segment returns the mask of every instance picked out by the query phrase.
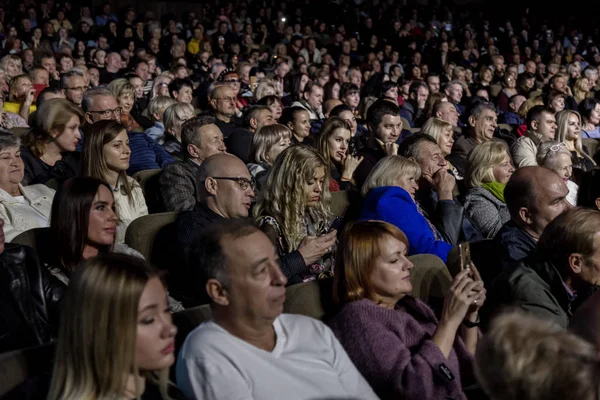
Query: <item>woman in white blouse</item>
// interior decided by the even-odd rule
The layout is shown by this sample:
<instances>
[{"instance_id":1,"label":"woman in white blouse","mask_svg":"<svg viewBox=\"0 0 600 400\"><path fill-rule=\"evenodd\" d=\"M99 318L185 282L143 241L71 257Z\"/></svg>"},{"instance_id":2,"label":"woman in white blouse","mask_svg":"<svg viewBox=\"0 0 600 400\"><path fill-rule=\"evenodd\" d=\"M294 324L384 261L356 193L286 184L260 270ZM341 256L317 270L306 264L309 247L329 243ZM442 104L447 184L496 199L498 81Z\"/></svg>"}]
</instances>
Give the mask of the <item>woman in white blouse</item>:
<instances>
[{"instance_id":1,"label":"woman in white blouse","mask_svg":"<svg viewBox=\"0 0 600 400\"><path fill-rule=\"evenodd\" d=\"M94 123L86 134L83 155L83 175L105 180L112 188L117 211L120 221L117 227L115 243L123 243L127 226L137 218L148 214L148 210L141 187L134 179L126 175L126 171L129 167L131 152L129 146L129 140L125 126L118 122L110 120L105 120Z\"/></svg>"},{"instance_id":2,"label":"woman in white blouse","mask_svg":"<svg viewBox=\"0 0 600 400\"><path fill-rule=\"evenodd\" d=\"M38 184L25 187L21 185L24 175L24 164L20 156L20 150L21 142L19 137L7 132L0 132L0 217L4 222L4 232L7 243L21 233L30 229L49 226L50 211L55 192L44 185Z\"/></svg>"}]
</instances>

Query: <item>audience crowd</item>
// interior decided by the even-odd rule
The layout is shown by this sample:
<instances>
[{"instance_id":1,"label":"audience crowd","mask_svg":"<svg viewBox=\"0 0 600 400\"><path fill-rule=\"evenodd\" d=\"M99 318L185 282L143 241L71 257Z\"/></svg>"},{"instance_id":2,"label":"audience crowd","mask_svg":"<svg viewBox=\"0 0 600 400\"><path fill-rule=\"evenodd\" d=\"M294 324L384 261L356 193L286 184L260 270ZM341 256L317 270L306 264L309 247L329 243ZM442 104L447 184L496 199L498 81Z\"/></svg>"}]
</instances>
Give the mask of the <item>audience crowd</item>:
<instances>
[{"instance_id":1,"label":"audience crowd","mask_svg":"<svg viewBox=\"0 0 600 400\"><path fill-rule=\"evenodd\" d=\"M343 0L288 2L245 0L191 4L183 15L160 15L130 7L114 10L108 2L98 8L57 0L0 3L0 360L30 348L47 349L36 374L21 381L6 398L91 399L490 399L497 400L565 398L596 399L600 390L600 312L600 172L600 33L573 20L547 21L517 7L509 19L476 9ZM140 244L143 231L154 232L151 243ZM293 310L294 295L300 296L304 312Z\"/></svg>"}]
</instances>

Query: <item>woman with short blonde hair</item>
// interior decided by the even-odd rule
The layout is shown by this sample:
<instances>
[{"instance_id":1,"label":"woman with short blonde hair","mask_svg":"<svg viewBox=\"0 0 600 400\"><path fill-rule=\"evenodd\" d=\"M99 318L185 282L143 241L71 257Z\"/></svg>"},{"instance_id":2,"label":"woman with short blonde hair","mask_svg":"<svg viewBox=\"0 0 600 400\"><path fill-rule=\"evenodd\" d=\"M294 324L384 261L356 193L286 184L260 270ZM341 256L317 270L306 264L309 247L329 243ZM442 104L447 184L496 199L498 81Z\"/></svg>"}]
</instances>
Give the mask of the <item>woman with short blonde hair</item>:
<instances>
[{"instance_id":1,"label":"woman with short blonde hair","mask_svg":"<svg viewBox=\"0 0 600 400\"><path fill-rule=\"evenodd\" d=\"M163 147L167 152L177 159L182 160L183 156L181 146L181 133L183 123L194 117L194 107L188 103L176 102L168 107L164 112L163 118L166 136L164 142Z\"/></svg>"},{"instance_id":2,"label":"woman with short blonde hair","mask_svg":"<svg viewBox=\"0 0 600 400\"><path fill-rule=\"evenodd\" d=\"M410 244L409 249L409 255L422 254L433 254L445 261L451 248L450 244L444 241L442 236L423 212L415 200L415 196L418 189L418 182L421 175L421 170L418 164L412 160L398 155L383 157L375 166L365 181L361 191L365 199L360 215L360 220L381 220L393 224L405 233Z\"/></svg>"},{"instance_id":3,"label":"woman with short blonde hair","mask_svg":"<svg viewBox=\"0 0 600 400\"><path fill-rule=\"evenodd\" d=\"M468 191L465 198L464 208L474 225L485 238L493 238L503 225L510 220L510 215L504 199L504 188L515 170L512 163L506 143L495 141L489 141L476 146L467 156L465 180Z\"/></svg>"},{"instance_id":4,"label":"woman with short blonde hair","mask_svg":"<svg viewBox=\"0 0 600 400\"><path fill-rule=\"evenodd\" d=\"M121 122L127 126L127 130L130 131L140 127L140 123L134 119L131 114L135 101L135 87L124 78L112 80L108 86L108 88L116 99L121 110Z\"/></svg>"},{"instance_id":5,"label":"woman with short blonde hair","mask_svg":"<svg viewBox=\"0 0 600 400\"><path fill-rule=\"evenodd\" d=\"M159 272L143 260L129 256L112 254L104 254L89 260L74 272L64 304L50 390L48 400L109 399L136 399L145 394L151 394L157 398L168 399L168 383L169 367L175 362L174 341L177 329L173 324L167 301L167 293L161 280Z\"/></svg>"},{"instance_id":6,"label":"woman with short blonde hair","mask_svg":"<svg viewBox=\"0 0 600 400\"><path fill-rule=\"evenodd\" d=\"M79 175L81 169L79 159L79 153L76 152L81 136L79 128L83 118L82 110L66 99L57 99L45 100L36 114L36 122L31 132L27 135L25 144L21 152L21 157L25 165L25 174L22 184L25 186L38 183L45 184L51 179L55 179L58 183L70 177Z\"/></svg>"},{"instance_id":7,"label":"woman with short blonde hair","mask_svg":"<svg viewBox=\"0 0 600 400\"><path fill-rule=\"evenodd\" d=\"M273 79L269 78L263 78L259 83L255 91L255 97L257 101L260 101L263 97L273 95L281 97L280 91L278 90L278 86L277 82Z\"/></svg>"},{"instance_id":8,"label":"woman with short blonde hair","mask_svg":"<svg viewBox=\"0 0 600 400\"><path fill-rule=\"evenodd\" d=\"M590 86L588 78L580 77L575 82L573 86L573 97L576 103L578 104L590 95Z\"/></svg>"},{"instance_id":9,"label":"woman with short blonde hair","mask_svg":"<svg viewBox=\"0 0 600 400\"><path fill-rule=\"evenodd\" d=\"M447 157L451 152L454 141L453 137L454 133L452 124L439 118L432 117L428 119L422 127L421 132L429 135L435 139L443 153L444 157Z\"/></svg>"},{"instance_id":10,"label":"woman with short blonde hair","mask_svg":"<svg viewBox=\"0 0 600 400\"><path fill-rule=\"evenodd\" d=\"M257 190L260 191L264 184L268 174L278 155L291 145L292 131L287 127L280 124L263 126L256 131L253 137L250 153L248 167L249 171L254 178L257 184Z\"/></svg>"},{"instance_id":11,"label":"woman with short blonde hair","mask_svg":"<svg viewBox=\"0 0 600 400\"><path fill-rule=\"evenodd\" d=\"M333 217L330 210L331 197L329 192L328 175L325 161L317 151L307 146L298 145L289 147L277 157L268 176L263 190L261 191L253 213L260 227L272 241L276 247L282 264L282 269L288 280L288 285L305 281L331 277L333 268L333 257L337 232L329 229Z\"/></svg>"},{"instance_id":12,"label":"woman with short blonde hair","mask_svg":"<svg viewBox=\"0 0 600 400\"><path fill-rule=\"evenodd\" d=\"M164 119L165 110L171 106L177 103L176 100L168 96L157 96L151 100L148 106L148 114L153 122L153 126L145 130L145 134L161 145L164 141L165 130Z\"/></svg>"}]
</instances>

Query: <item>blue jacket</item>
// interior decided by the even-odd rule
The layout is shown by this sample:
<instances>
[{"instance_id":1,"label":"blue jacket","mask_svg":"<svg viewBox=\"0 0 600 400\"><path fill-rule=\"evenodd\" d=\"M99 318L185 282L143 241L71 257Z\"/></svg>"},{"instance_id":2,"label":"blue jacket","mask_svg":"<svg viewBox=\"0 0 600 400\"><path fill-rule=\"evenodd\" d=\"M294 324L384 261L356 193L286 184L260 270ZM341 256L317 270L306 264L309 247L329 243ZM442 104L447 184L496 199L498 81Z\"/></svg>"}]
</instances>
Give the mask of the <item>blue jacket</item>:
<instances>
[{"instance_id":1,"label":"blue jacket","mask_svg":"<svg viewBox=\"0 0 600 400\"><path fill-rule=\"evenodd\" d=\"M129 146L131 151L130 166L127 172L128 175L132 175L139 171L151 169L162 169L167 165L174 162L173 157L164 150L162 146L157 143L143 132L128 132L129 142Z\"/></svg>"},{"instance_id":2,"label":"blue jacket","mask_svg":"<svg viewBox=\"0 0 600 400\"><path fill-rule=\"evenodd\" d=\"M360 215L360 220L379 220L387 222L394 225L404 232L408 239L409 243L409 255L422 254L432 254L436 255L446 262L448 254L452 246L444 241L437 241L425 217L418 211L417 206L407 191L397 186L385 186L372 189L368 193Z\"/></svg>"}]
</instances>

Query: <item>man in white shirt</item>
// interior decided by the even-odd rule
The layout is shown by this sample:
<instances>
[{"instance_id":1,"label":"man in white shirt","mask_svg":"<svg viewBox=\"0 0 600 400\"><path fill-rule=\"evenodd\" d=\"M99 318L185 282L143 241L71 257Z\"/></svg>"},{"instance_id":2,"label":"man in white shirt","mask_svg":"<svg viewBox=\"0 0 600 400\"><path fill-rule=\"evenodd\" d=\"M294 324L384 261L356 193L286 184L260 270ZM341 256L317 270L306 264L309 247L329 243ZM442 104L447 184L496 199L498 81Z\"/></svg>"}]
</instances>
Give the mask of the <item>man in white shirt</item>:
<instances>
[{"instance_id":1,"label":"man in white shirt","mask_svg":"<svg viewBox=\"0 0 600 400\"><path fill-rule=\"evenodd\" d=\"M276 250L266 235L246 220L226 219L207 227L189 254L198 261L198 270L203 277L204 289L212 300L213 320L199 326L187 337L179 355L176 368L178 386L188 398L201 399L332 399L378 399L371 388L352 363L344 350L327 326L317 320L300 315L282 314L287 280L279 268Z\"/></svg>"}]
</instances>

